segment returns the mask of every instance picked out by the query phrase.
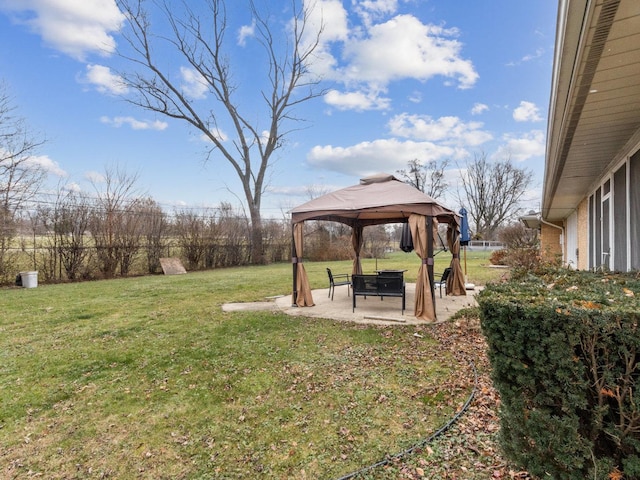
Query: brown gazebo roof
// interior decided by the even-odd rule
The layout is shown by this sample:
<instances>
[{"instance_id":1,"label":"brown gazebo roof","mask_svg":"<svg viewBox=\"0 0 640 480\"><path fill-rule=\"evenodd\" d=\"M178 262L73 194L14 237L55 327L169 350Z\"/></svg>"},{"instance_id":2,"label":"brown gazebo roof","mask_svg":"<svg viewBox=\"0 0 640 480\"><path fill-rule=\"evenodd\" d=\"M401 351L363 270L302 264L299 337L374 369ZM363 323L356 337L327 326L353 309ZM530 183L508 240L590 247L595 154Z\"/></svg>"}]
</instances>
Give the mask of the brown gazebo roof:
<instances>
[{"instance_id":1,"label":"brown gazebo roof","mask_svg":"<svg viewBox=\"0 0 640 480\"><path fill-rule=\"evenodd\" d=\"M453 211L443 206L429 196L389 174L378 174L360 180L359 184L344 188L322 196L305 203L295 208L291 212L293 224L309 220L320 220L340 222L351 226L358 225L363 226L390 223L405 223L410 214L414 213L426 216L436 217L439 221L447 223L457 223L458 215Z\"/></svg>"}]
</instances>

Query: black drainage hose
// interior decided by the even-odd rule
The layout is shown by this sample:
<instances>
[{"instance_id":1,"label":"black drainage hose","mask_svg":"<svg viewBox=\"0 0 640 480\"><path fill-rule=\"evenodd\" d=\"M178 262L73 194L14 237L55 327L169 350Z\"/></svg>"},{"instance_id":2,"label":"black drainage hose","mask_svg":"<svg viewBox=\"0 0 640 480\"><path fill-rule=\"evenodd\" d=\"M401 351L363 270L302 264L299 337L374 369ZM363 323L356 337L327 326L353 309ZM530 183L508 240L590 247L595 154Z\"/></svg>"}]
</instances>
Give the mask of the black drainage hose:
<instances>
[{"instance_id":1,"label":"black drainage hose","mask_svg":"<svg viewBox=\"0 0 640 480\"><path fill-rule=\"evenodd\" d=\"M418 449L423 447L430 443L449 429L453 425L457 422L460 417L466 412L475 396L478 385L478 377L476 368L473 362L471 364L474 374L474 385L473 389L462 408L450 419L434 433L430 436L407 449L385 459L339 478L336 480L348 480L374 469L388 464L403 457L413 453Z\"/></svg>"}]
</instances>

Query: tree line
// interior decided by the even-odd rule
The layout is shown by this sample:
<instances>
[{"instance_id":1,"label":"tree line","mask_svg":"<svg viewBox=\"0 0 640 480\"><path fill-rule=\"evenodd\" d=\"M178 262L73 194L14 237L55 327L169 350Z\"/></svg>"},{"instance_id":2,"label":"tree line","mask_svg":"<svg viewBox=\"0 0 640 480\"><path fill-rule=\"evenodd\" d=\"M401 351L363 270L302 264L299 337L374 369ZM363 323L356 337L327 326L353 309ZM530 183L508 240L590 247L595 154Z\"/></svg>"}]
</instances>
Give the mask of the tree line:
<instances>
[{"instance_id":1,"label":"tree line","mask_svg":"<svg viewBox=\"0 0 640 480\"><path fill-rule=\"evenodd\" d=\"M9 284L20 271L37 270L42 282L79 281L162 273L160 258L177 256L188 271L211 269L254 264L250 218L224 201L216 207L196 210L187 208L167 212L159 203L149 197L131 195L132 179L121 172L108 171L106 175L105 188L100 195L89 195L62 189L52 199L35 203L33 207L15 213L11 222L4 221L1 231L4 240L0 244L0 283ZM352 258L349 226L331 222L307 222L305 256L307 260L320 261ZM261 262L276 263L289 261L291 252L291 225L289 218L263 219ZM381 225L366 228L362 256L383 258L398 234L397 229L388 230Z\"/></svg>"},{"instance_id":2,"label":"tree line","mask_svg":"<svg viewBox=\"0 0 640 480\"><path fill-rule=\"evenodd\" d=\"M37 270L44 281L71 281L122 276L161 273L160 259L164 257L179 257L189 271L255 263L252 258L250 219L225 202L214 208L196 210L184 208L168 213L152 198L135 194L135 177L116 169L107 171L101 192L90 196L73 191L62 189L49 201L23 205L0 219L0 277L5 284L20 270ZM284 220L264 220L262 257L271 263L289 259L291 229L289 222Z\"/></svg>"}]
</instances>

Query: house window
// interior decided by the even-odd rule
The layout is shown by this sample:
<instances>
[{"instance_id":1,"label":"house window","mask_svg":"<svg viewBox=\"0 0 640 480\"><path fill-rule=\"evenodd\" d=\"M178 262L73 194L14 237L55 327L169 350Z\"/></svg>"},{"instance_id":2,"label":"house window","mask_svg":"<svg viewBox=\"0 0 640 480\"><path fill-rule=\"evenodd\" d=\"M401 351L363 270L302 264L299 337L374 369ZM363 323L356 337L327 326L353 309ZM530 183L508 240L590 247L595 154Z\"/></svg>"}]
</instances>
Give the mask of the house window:
<instances>
[{"instance_id":1,"label":"house window","mask_svg":"<svg viewBox=\"0 0 640 480\"><path fill-rule=\"evenodd\" d=\"M594 234L594 254L593 263L596 268L603 266L602 235L602 199L601 188L598 188L595 193L594 218L594 229L592 230Z\"/></svg>"},{"instance_id":2,"label":"house window","mask_svg":"<svg viewBox=\"0 0 640 480\"><path fill-rule=\"evenodd\" d=\"M629 242L630 246L630 258L631 262L630 267L633 270L640 270L640 249L638 243L640 236L640 188L636 187L640 184L640 150L632 156L629 161L629 186L635 185L635 188L629 188L629 239L633 239Z\"/></svg>"},{"instance_id":3,"label":"house window","mask_svg":"<svg viewBox=\"0 0 640 480\"><path fill-rule=\"evenodd\" d=\"M626 202L627 189L626 185L627 179L627 172L626 163L613 174L613 215L614 229L613 248L614 254L613 269L617 271L626 271L628 267L627 262L627 248L628 236L627 213L627 200Z\"/></svg>"},{"instance_id":4,"label":"house window","mask_svg":"<svg viewBox=\"0 0 640 480\"><path fill-rule=\"evenodd\" d=\"M611 269L611 238L610 234L611 230L611 219L610 212L611 198L609 194L609 187L607 189L607 194L603 195L602 202L601 222L602 228L601 235L602 233L602 256L601 265L607 268ZM608 187L610 186L610 182L608 180L605 185ZM603 187L603 194L605 189Z\"/></svg>"},{"instance_id":5,"label":"house window","mask_svg":"<svg viewBox=\"0 0 640 480\"><path fill-rule=\"evenodd\" d=\"M594 195L590 195L588 203L589 221L588 220L589 228L589 233L588 237L589 247L588 264L588 268L595 268L597 264L596 265L595 258L595 200Z\"/></svg>"}]
</instances>

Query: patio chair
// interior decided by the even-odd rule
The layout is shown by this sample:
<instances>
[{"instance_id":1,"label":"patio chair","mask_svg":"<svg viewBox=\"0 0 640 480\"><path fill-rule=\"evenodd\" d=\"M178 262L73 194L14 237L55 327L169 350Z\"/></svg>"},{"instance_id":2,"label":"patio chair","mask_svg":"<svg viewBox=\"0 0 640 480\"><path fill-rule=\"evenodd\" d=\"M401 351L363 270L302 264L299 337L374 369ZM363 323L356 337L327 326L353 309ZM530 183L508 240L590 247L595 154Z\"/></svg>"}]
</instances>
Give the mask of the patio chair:
<instances>
[{"instance_id":1,"label":"patio chair","mask_svg":"<svg viewBox=\"0 0 640 480\"><path fill-rule=\"evenodd\" d=\"M335 291L335 286L340 286L347 285L348 289L348 297L351 285L351 281L349 275L350 274L333 274L331 270L328 268L326 268L329 279L329 296L333 302L333 295Z\"/></svg>"},{"instance_id":2,"label":"patio chair","mask_svg":"<svg viewBox=\"0 0 640 480\"><path fill-rule=\"evenodd\" d=\"M451 273L451 268L447 266L442 273L443 274L433 274L436 276L440 276L439 280L435 280L434 283L434 288L439 288L440 294L440 298L442 298L442 292L443 286L445 289L445 294L446 292L446 286L447 280L449 276Z\"/></svg>"}]
</instances>

